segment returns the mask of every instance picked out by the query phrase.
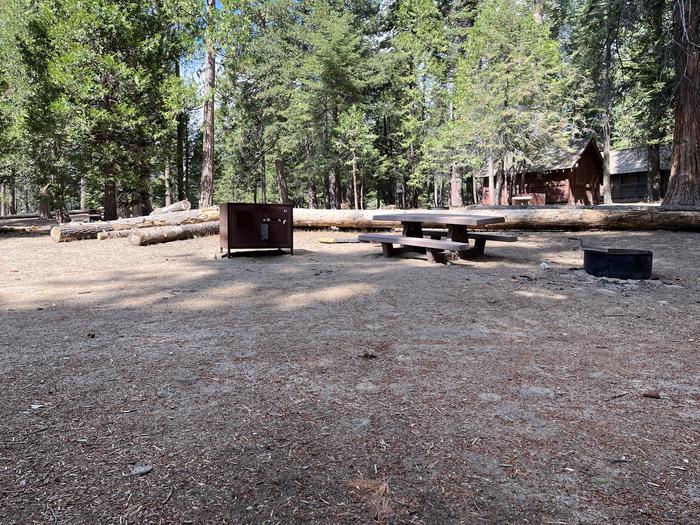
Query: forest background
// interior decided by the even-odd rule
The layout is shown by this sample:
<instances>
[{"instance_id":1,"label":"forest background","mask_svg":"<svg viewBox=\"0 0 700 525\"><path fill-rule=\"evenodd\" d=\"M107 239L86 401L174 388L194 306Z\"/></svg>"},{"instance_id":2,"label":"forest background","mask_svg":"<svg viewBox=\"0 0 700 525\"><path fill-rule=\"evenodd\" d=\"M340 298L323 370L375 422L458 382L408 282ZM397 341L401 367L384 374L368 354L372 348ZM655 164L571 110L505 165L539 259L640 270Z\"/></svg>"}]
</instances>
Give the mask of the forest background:
<instances>
[{"instance_id":1,"label":"forest background","mask_svg":"<svg viewBox=\"0 0 700 525\"><path fill-rule=\"evenodd\" d=\"M492 173L498 187L533 165L547 151L566 148L572 139L594 137L607 159L610 149L644 145L649 151L651 181L658 180L659 145L671 142L685 144L675 148L668 204L700 205L697 137L687 140L688 131L698 133L698 59L699 7L684 0L398 0L263 0L253 1L177 0L3 0L0 15L0 214L39 211L66 221L68 209L102 207L105 219L149 213L154 206L185 198L204 207L218 202L291 202L300 207L347 208L458 206L479 202L482 177ZM602 195L610 202L609 172L605 171Z\"/></svg>"}]
</instances>

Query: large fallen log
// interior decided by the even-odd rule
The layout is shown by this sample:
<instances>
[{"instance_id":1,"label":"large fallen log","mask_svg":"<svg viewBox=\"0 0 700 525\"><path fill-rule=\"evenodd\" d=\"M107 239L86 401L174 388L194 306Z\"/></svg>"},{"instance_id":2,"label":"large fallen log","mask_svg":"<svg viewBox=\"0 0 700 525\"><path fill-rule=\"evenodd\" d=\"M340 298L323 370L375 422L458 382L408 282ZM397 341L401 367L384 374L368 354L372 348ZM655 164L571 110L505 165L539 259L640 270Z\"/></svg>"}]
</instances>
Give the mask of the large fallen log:
<instances>
[{"instance_id":1,"label":"large fallen log","mask_svg":"<svg viewBox=\"0 0 700 525\"><path fill-rule=\"evenodd\" d=\"M489 225L487 229L550 230L654 230L661 229L683 231L700 231L700 209L672 209L649 206L636 207L628 206L571 207L565 206L530 207L486 207L479 206L435 212L440 214L451 213L470 213L489 216L505 216L505 223ZM219 207L168 213L154 216L138 217L105 222L81 223L66 223L52 229L51 237L58 242L83 239L94 239L99 232L106 232L217 221L219 217ZM401 227L400 222L374 221L371 217L385 213L397 213L399 210L327 210L294 208L294 227L301 228L390 229ZM103 237L112 238L125 236L120 233Z\"/></svg>"},{"instance_id":2,"label":"large fallen log","mask_svg":"<svg viewBox=\"0 0 700 525\"><path fill-rule=\"evenodd\" d=\"M700 209L676 208L669 209L654 206L580 207L558 206L536 207L494 207L479 206L456 209L435 211L440 214L455 213L468 213L487 216L505 216L505 223L489 225L486 229L549 230L655 230L659 229L685 231L700 231ZM401 227L399 222L373 221L372 216L401 213L401 210L334 210L300 209L294 208L294 226L298 228L326 228L333 227L353 229L383 229ZM426 224L425 227L437 227L441 224Z\"/></svg>"},{"instance_id":3,"label":"large fallen log","mask_svg":"<svg viewBox=\"0 0 700 525\"><path fill-rule=\"evenodd\" d=\"M189 201L183 200L174 203L170 205L159 208L154 209L150 214L151 216L160 214L164 213L168 213L182 211L186 211L190 209L191 205Z\"/></svg>"},{"instance_id":4,"label":"large fallen log","mask_svg":"<svg viewBox=\"0 0 700 525\"><path fill-rule=\"evenodd\" d=\"M664 208L656 206L584 206L579 207L559 206L519 207L479 207L462 209L457 211L492 216L505 216L505 223L490 225L487 229L548 230L657 230L700 231L700 209L684 208Z\"/></svg>"},{"instance_id":5,"label":"large fallen log","mask_svg":"<svg viewBox=\"0 0 700 525\"><path fill-rule=\"evenodd\" d=\"M332 227L354 229L390 229L396 227L400 227L400 223L392 222L383 222L373 221L372 218L375 214L396 212L400 210L348 210L312 209L294 208L293 213L294 226L298 228L327 228Z\"/></svg>"},{"instance_id":6,"label":"large fallen log","mask_svg":"<svg viewBox=\"0 0 700 525\"><path fill-rule=\"evenodd\" d=\"M132 230L128 239L131 244L139 246L161 243L204 236L215 235L219 233L219 221L210 221L205 223L137 229Z\"/></svg>"},{"instance_id":7,"label":"large fallen log","mask_svg":"<svg viewBox=\"0 0 700 525\"><path fill-rule=\"evenodd\" d=\"M96 240L108 240L122 238L126 238L132 233L133 229L129 229L127 230L120 230L104 231L96 233Z\"/></svg>"},{"instance_id":8,"label":"large fallen log","mask_svg":"<svg viewBox=\"0 0 700 525\"><path fill-rule=\"evenodd\" d=\"M57 242L63 242L86 239L95 239L100 232L109 232L117 230L128 230L136 228L144 228L193 224L219 220L219 207L210 207L201 209L167 213L153 216L143 216L119 219L112 221L104 221L88 223L64 223L51 229L51 238Z\"/></svg>"}]
</instances>

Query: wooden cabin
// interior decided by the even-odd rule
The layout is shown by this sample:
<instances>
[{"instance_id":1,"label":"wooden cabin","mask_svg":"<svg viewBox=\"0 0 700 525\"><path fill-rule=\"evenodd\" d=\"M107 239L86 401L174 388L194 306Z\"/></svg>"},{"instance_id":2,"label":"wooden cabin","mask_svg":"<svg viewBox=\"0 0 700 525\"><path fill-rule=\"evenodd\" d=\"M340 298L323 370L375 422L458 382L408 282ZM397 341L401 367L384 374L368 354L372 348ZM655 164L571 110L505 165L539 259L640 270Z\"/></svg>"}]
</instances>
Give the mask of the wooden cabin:
<instances>
[{"instance_id":1,"label":"wooden cabin","mask_svg":"<svg viewBox=\"0 0 700 525\"><path fill-rule=\"evenodd\" d=\"M600 186L603 176L603 158L593 138L571 141L568 150L551 150L544 152L539 160L523 174L519 174L514 177L514 195L532 195L531 205L557 204L597 204L600 196ZM483 204L491 204L488 188L488 177L484 177ZM508 204L508 189L504 183L499 204Z\"/></svg>"},{"instance_id":2,"label":"wooden cabin","mask_svg":"<svg viewBox=\"0 0 700 525\"><path fill-rule=\"evenodd\" d=\"M646 201L648 196L647 176L650 170L648 158L648 147L644 146L620 150L610 150L611 193L613 201L623 202ZM670 174L671 162L671 144L667 144L659 146L660 168L660 194L664 196Z\"/></svg>"}]
</instances>

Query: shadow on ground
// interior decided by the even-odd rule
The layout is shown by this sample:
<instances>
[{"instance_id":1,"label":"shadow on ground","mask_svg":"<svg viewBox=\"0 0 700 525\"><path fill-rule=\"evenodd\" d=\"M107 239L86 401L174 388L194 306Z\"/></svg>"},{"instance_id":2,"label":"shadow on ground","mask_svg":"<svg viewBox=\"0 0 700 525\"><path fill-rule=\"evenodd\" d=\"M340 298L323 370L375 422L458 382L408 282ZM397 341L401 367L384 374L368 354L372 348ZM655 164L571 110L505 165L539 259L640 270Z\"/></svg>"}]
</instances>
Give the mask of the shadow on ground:
<instances>
[{"instance_id":1,"label":"shadow on ground","mask_svg":"<svg viewBox=\"0 0 700 525\"><path fill-rule=\"evenodd\" d=\"M3 330L0 363L4 374L0 410L0 522L120 523L368 523L379 510L371 492L353 488L388 482L384 502L392 509L380 518L388 523L602 523L692 523L700 519L697 450L700 427L700 377L697 364L699 251L694 234L660 232L588 234L588 239L655 250L657 279L647 282L599 280L581 272L581 253L564 233L521 234L521 242L506 246L487 244L487 257L451 265L431 265L420 258L383 260L376 246L317 243L323 232L299 232L297 256L219 258L215 238L142 248L114 240L56 244L45 238L3 238L0 256L0 304ZM131 474L136 464L153 467L143 476Z\"/></svg>"}]
</instances>

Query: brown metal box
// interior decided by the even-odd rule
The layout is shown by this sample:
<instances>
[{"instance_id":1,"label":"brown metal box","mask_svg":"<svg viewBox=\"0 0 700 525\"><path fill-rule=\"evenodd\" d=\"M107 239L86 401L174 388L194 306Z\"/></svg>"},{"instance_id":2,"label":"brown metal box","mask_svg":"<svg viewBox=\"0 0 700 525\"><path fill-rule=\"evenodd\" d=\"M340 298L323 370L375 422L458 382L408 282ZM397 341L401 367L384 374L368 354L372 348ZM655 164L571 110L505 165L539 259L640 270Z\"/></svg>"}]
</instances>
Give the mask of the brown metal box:
<instances>
[{"instance_id":1,"label":"brown metal box","mask_svg":"<svg viewBox=\"0 0 700 525\"><path fill-rule=\"evenodd\" d=\"M220 205L220 247L229 257L231 249L263 249L274 248L278 249L287 248L293 253L293 210L292 205L280 204L260 204L226 203Z\"/></svg>"}]
</instances>

